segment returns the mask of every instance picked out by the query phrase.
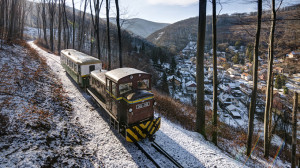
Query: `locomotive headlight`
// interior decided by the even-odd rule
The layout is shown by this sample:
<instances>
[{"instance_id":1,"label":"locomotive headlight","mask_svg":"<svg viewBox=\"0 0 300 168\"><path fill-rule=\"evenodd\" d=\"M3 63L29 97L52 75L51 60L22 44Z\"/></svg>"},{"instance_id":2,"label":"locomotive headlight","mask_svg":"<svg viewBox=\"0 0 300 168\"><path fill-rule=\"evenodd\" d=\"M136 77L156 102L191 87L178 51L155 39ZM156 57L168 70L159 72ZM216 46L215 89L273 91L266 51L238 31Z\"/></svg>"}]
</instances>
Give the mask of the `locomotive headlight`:
<instances>
[{"instance_id":1,"label":"locomotive headlight","mask_svg":"<svg viewBox=\"0 0 300 168\"><path fill-rule=\"evenodd\" d=\"M132 112L132 108L130 108L129 110L130 114Z\"/></svg>"}]
</instances>

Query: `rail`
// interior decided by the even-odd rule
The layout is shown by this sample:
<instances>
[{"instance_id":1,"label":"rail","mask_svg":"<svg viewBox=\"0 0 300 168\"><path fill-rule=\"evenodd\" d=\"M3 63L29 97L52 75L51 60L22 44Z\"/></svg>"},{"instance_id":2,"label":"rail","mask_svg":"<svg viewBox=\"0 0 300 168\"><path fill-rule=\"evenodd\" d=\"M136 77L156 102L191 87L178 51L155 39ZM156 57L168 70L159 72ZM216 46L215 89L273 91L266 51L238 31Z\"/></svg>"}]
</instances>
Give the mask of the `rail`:
<instances>
[{"instance_id":1,"label":"rail","mask_svg":"<svg viewBox=\"0 0 300 168\"><path fill-rule=\"evenodd\" d=\"M151 144L152 147L161 154L163 155L177 167L179 168L183 168L183 166L179 163L170 155L159 145L155 142L153 141ZM163 167L161 166L156 162L154 158L145 151L140 144L136 142L135 144L142 153L144 153L147 158L158 168Z\"/></svg>"}]
</instances>

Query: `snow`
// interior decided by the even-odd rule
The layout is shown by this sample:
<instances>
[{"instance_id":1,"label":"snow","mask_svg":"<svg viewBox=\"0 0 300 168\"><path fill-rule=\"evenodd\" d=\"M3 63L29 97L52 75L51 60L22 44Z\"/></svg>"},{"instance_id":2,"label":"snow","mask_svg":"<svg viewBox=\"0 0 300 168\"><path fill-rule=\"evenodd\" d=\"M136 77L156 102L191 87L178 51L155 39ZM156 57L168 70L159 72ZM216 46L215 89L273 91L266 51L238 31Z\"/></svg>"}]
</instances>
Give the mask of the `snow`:
<instances>
[{"instance_id":1,"label":"snow","mask_svg":"<svg viewBox=\"0 0 300 168\"><path fill-rule=\"evenodd\" d=\"M157 35L159 36L155 38L155 41L159 40L165 32L161 32Z\"/></svg>"},{"instance_id":2,"label":"snow","mask_svg":"<svg viewBox=\"0 0 300 168\"><path fill-rule=\"evenodd\" d=\"M108 122L102 109L97 107L91 99L91 97L77 87L75 83L68 77L59 63L59 57L46 52L37 47L33 42L28 42L32 47L37 50L41 56L47 59L47 63L58 76L62 82L64 89L68 95L73 108L73 118L69 121L80 124L82 130L89 138L87 145L88 149L94 149L94 156L106 167L154 167L144 155L132 144L127 142L118 134L110 129ZM162 117L162 124L160 129L156 134L156 142L160 145L172 156L185 167L243 167L243 164L231 158L209 142L205 140L197 133L186 130L177 125L170 122ZM145 146L149 145L146 140L141 143Z\"/></svg>"}]
</instances>

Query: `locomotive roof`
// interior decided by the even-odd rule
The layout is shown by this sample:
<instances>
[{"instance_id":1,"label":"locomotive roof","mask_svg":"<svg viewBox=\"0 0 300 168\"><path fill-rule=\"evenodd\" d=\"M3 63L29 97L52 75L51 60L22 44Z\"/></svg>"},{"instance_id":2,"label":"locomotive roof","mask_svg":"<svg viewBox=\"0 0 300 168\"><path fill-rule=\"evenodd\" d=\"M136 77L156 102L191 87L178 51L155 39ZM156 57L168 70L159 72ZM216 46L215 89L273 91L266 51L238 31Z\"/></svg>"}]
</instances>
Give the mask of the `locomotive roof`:
<instances>
[{"instance_id":1,"label":"locomotive roof","mask_svg":"<svg viewBox=\"0 0 300 168\"><path fill-rule=\"evenodd\" d=\"M101 63L101 61L100 60L96 58L83 53L73 49L64 49L66 50L61 50L61 53L68 57L69 58L77 64L84 65L90 64L94 64Z\"/></svg>"},{"instance_id":2,"label":"locomotive roof","mask_svg":"<svg viewBox=\"0 0 300 168\"><path fill-rule=\"evenodd\" d=\"M118 68L107 72L105 75L110 78L112 79L116 82L117 82L121 79L127 76L135 74L148 74L148 73L132 68Z\"/></svg>"},{"instance_id":3,"label":"locomotive roof","mask_svg":"<svg viewBox=\"0 0 300 168\"><path fill-rule=\"evenodd\" d=\"M101 70L95 70L91 72L91 76L92 76L98 80L99 81L103 83L105 83L105 73L108 71L104 70L99 71Z\"/></svg>"}]
</instances>

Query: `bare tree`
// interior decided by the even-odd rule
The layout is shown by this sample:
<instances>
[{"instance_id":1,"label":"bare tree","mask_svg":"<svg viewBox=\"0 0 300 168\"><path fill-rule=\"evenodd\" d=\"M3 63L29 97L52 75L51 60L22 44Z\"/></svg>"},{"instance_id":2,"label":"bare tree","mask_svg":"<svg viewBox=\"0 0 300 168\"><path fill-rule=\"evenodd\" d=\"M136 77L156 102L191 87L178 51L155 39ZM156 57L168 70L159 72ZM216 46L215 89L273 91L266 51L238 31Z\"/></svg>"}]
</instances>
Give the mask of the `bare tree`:
<instances>
[{"instance_id":1,"label":"bare tree","mask_svg":"<svg viewBox=\"0 0 300 168\"><path fill-rule=\"evenodd\" d=\"M61 1L63 0L59 0L59 5L58 10L59 8L58 19L58 42L57 47L58 53L60 53L61 47L61 28L62 16Z\"/></svg>"},{"instance_id":2,"label":"bare tree","mask_svg":"<svg viewBox=\"0 0 300 168\"><path fill-rule=\"evenodd\" d=\"M101 55L100 38L100 16L99 18L101 8L103 3L103 0L101 0L101 3L100 0L94 0L93 2L94 8L94 10L95 14L94 12L95 18L93 15L92 3L90 1L90 5L92 21L94 29L94 34L96 34L97 49L98 55L98 59L101 59ZM92 52L92 47L91 50Z\"/></svg>"},{"instance_id":3,"label":"bare tree","mask_svg":"<svg viewBox=\"0 0 300 168\"><path fill-rule=\"evenodd\" d=\"M42 7L42 14L43 28L43 32L45 44L48 48L47 32L47 23L46 19L47 21L46 10L46 0L43 0Z\"/></svg>"},{"instance_id":4,"label":"bare tree","mask_svg":"<svg viewBox=\"0 0 300 168\"><path fill-rule=\"evenodd\" d=\"M251 96L251 101L249 111L249 119L248 124L249 122L248 128L247 147L247 156L250 156L251 153L252 141L254 122L254 115L256 108L256 103L257 85L257 78L258 60L258 54L260 36L261 26L262 7L262 0L258 0L257 3L258 7L257 18L257 27L255 39L254 55L253 62L254 62L253 69L253 88Z\"/></svg>"},{"instance_id":5,"label":"bare tree","mask_svg":"<svg viewBox=\"0 0 300 168\"><path fill-rule=\"evenodd\" d=\"M291 168L296 168L296 153L297 137L297 117L298 101L298 94L295 90L294 95L294 101L293 110L292 125L293 123L292 128L293 129L292 136L292 153L291 155L292 159L291 164Z\"/></svg>"},{"instance_id":6,"label":"bare tree","mask_svg":"<svg viewBox=\"0 0 300 168\"><path fill-rule=\"evenodd\" d=\"M50 49L53 53L54 51L54 24L56 9L56 0L49 0L48 3L48 12L50 23L49 21L50 37Z\"/></svg>"},{"instance_id":7,"label":"bare tree","mask_svg":"<svg viewBox=\"0 0 300 168\"><path fill-rule=\"evenodd\" d=\"M207 1L205 0L200 0L199 3L199 20L198 29L197 50L197 60L196 69L197 93L197 110L196 127L196 131L200 133L206 138L205 127L205 110L204 89L204 51L205 41L206 21L206 5Z\"/></svg>"},{"instance_id":8,"label":"bare tree","mask_svg":"<svg viewBox=\"0 0 300 168\"><path fill-rule=\"evenodd\" d=\"M267 84L266 97L266 101L264 117L264 157L269 157L269 151L271 138L271 134L270 129L272 121L272 101L273 87L272 85L273 77L272 73L273 69L274 46L274 37L276 21L276 17L275 0L272 0L271 11L272 9L271 25L269 39L269 43L268 52L269 50L268 57L268 77Z\"/></svg>"},{"instance_id":9,"label":"bare tree","mask_svg":"<svg viewBox=\"0 0 300 168\"><path fill-rule=\"evenodd\" d=\"M108 61L108 70L112 69L111 68L111 51L110 36L110 31L109 14L110 4L110 0L106 0L106 19L107 23L106 21L107 26L106 24L107 28L107 45Z\"/></svg>"},{"instance_id":10,"label":"bare tree","mask_svg":"<svg viewBox=\"0 0 300 168\"><path fill-rule=\"evenodd\" d=\"M84 29L86 25L85 22L85 17L87 5L87 2L88 4L87 0L84 0L85 4L84 2L84 9L82 19L82 23L78 25L82 25L81 26L79 33L80 32L79 47L78 45L79 50L81 50L83 41L84 41Z\"/></svg>"},{"instance_id":11,"label":"bare tree","mask_svg":"<svg viewBox=\"0 0 300 168\"><path fill-rule=\"evenodd\" d=\"M116 8L117 15L116 18L117 25L118 31L118 35L119 51L119 64L120 68L123 67L122 62L122 41L121 34L120 19L120 13L119 15L120 11L119 8L119 4L118 0L115 0Z\"/></svg>"},{"instance_id":12,"label":"bare tree","mask_svg":"<svg viewBox=\"0 0 300 168\"><path fill-rule=\"evenodd\" d=\"M213 34L212 38L213 54L213 119L212 117L213 123L213 130L212 141L216 146L217 144L217 89L218 85L217 72L217 56L216 51L217 41L216 18L216 0L212 0L212 28Z\"/></svg>"},{"instance_id":13,"label":"bare tree","mask_svg":"<svg viewBox=\"0 0 300 168\"><path fill-rule=\"evenodd\" d=\"M75 49L75 30L76 18L75 18L76 16L75 11L75 7L74 0L72 0L73 12L73 24L72 22L73 26L73 36L72 41L73 39L72 43L73 45L73 49Z\"/></svg>"}]
</instances>

